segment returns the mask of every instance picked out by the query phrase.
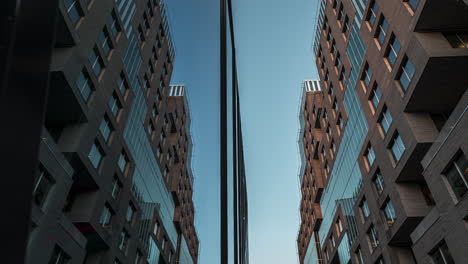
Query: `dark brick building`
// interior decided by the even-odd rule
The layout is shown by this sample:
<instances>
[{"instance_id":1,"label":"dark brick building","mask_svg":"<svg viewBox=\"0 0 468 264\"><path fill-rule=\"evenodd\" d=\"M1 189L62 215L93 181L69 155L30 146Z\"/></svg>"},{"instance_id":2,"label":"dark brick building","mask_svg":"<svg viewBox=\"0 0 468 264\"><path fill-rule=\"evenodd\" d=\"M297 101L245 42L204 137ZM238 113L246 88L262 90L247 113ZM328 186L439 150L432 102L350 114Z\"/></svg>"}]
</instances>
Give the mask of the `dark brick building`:
<instances>
[{"instance_id":1,"label":"dark brick building","mask_svg":"<svg viewBox=\"0 0 468 264\"><path fill-rule=\"evenodd\" d=\"M370 1L362 0L325 0L321 2L314 46L322 89L321 92L304 91L305 103L300 113L304 118L303 141L305 169L301 171L303 200L301 208L302 223L298 241L300 263L468 263L468 206L468 149L467 139L468 80L465 75L468 64L468 7L463 1L449 0Z\"/></svg>"},{"instance_id":2,"label":"dark brick building","mask_svg":"<svg viewBox=\"0 0 468 264\"><path fill-rule=\"evenodd\" d=\"M192 200L193 178L190 164L192 147L190 135L190 117L184 86L169 86L175 55L163 0L136 1L132 0L60 0L57 35L50 70L50 88L39 156L39 166L33 194L32 225L27 251L27 263L197 263L199 242L194 224L194 208Z\"/></svg>"}]
</instances>

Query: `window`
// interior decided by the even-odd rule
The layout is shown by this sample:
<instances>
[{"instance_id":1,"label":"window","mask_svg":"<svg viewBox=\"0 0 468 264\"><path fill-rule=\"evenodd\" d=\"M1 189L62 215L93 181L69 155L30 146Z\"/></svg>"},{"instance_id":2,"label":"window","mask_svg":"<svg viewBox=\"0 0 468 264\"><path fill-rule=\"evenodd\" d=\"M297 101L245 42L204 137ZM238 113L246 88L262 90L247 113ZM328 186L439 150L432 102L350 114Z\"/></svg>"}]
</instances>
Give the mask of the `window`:
<instances>
[{"instance_id":1,"label":"window","mask_svg":"<svg viewBox=\"0 0 468 264\"><path fill-rule=\"evenodd\" d=\"M355 253L356 262L359 264L364 264L363 256L362 255L361 249L359 246Z\"/></svg>"},{"instance_id":2,"label":"window","mask_svg":"<svg viewBox=\"0 0 468 264\"><path fill-rule=\"evenodd\" d=\"M99 128L102 136L103 136L107 143L111 134L113 130L111 122L106 114L101 122L101 123Z\"/></svg>"},{"instance_id":3,"label":"window","mask_svg":"<svg viewBox=\"0 0 468 264\"><path fill-rule=\"evenodd\" d=\"M379 9L378 5L376 1L373 1L373 3L371 5L367 19L372 26L375 23L377 15L379 11Z\"/></svg>"},{"instance_id":4,"label":"window","mask_svg":"<svg viewBox=\"0 0 468 264\"><path fill-rule=\"evenodd\" d=\"M381 115L379 123L384 132L387 133L389 128L391 125L392 121L392 117L389 110L385 107L384 107Z\"/></svg>"},{"instance_id":5,"label":"window","mask_svg":"<svg viewBox=\"0 0 468 264\"><path fill-rule=\"evenodd\" d=\"M455 263L449 251L447 244L443 240L435 249L434 248L430 254L434 264L455 264Z\"/></svg>"},{"instance_id":6,"label":"window","mask_svg":"<svg viewBox=\"0 0 468 264\"><path fill-rule=\"evenodd\" d=\"M159 90L157 90L156 98L155 103L156 105L160 105L158 104L162 101L162 97L161 94Z\"/></svg>"},{"instance_id":7,"label":"window","mask_svg":"<svg viewBox=\"0 0 468 264\"><path fill-rule=\"evenodd\" d=\"M151 123L151 119L148 125L148 133L150 136L151 137L153 136L154 130L154 126L152 121Z\"/></svg>"},{"instance_id":8,"label":"window","mask_svg":"<svg viewBox=\"0 0 468 264\"><path fill-rule=\"evenodd\" d=\"M152 50L152 56L154 63L156 63L158 59L158 57L157 52L155 47L153 47Z\"/></svg>"},{"instance_id":9,"label":"window","mask_svg":"<svg viewBox=\"0 0 468 264\"><path fill-rule=\"evenodd\" d=\"M339 8L338 14L337 17L337 21L338 19L341 23L342 18L343 20L344 14L344 9L342 3Z\"/></svg>"},{"instance_id":10,"label":"window","mask_svg":"<svg viewBox=\"0 0 468 264\"><path fill-rule=\"evenodd\" d=\"M77 23L83 15L83 12L80 5L78 0L64 0L64 4L65 8L66 9L70 19L73 24L76 25Z\"/></svg>"},{"instance_id":11,"label":"window","mask_svg":"<svg viewBox=\"0 0 468 264\"><path fill-rule=\"evenodd\" d=\"M112 47L112 45L110 41L109 34L106 28L104 28L100 33L99 37L99 41L103 50L105 55L108 56Z\"/></svg>"},{"instance_id":12,"label":"window","mask_svg":"<svg viewBox=\"0 0 468 264\"><path fill-rule=\"evenodd\" d=\"M94 167L94 168L98 168L103 157L104 156L104 152L98 141L95 141L91 148L90 153L89 151L88 157Z\"/></svg>"},{"instance_id":13,"label":"window","mask_svg":"<svg viewBox=\"0 0 468 264\"><path fill-rule=\"evenodd\" d=\"M468 32L460 32L458 33L444 33L444 35L445 37L453 48L468 48Z\"/></svg>"},{"instance_id":14,"label":"window","mask_svg":"<svg viewBox=\"0 0 468 264\"><path fill-rule=\"evenodd\" d=\"M138 26L138 37L139 39L142 43L145 42L145 34L144 34L142 26L140 26L142 25Z\"/></svg>"},{"instance_id":15,"label":"window","mask_svg":"<svg viewBox=\"0 0 468 264\"><path fill-rule=\"evenodd\" d=\"M83 98L87 103L94 89L92 82L86 70L84 69L83 69L78 78L76 84Z\"/></svg>"},{"instance_id":16,"label":"window","mask_svg":"<svg viewBox=\"0 0 468 264\"><path fill-rule=\"evenodd\" d=\"M146 74L144 76L144 86L146 91L150 89L151 85L149 80Z\"/></svg>"},{"instance_id":17,"label":"window","mask_svg":"<svg viewBox=\"0 0 468 264\"><path fill-rule=\"evenodd\" d=\"M56 246L55 245L54 251L48 264L69 264L71 259L68 254L65 253L60 247Z\"/></svg>"},{"instance_id":18,"label":"window","mask_svg":"<svg viewBox=\"0 0 468 264\"><path fill-rule=\"evenodd\" d=\"M99 223L104 227L108 227L110 226L113 214L108 205L106 204L103 209L103 211L100 218Z\"/></svg>"},{"instance_id":19,"label":"window","mask_svg":"<svg viewBox=\"0 0 468 264\"><path fill-rule=\"evenodd\" d=\"M347 35L349 28L349 22L350 24L348 16L346 16L344 21L345 21L343 25L342 33L345 35Z\"/></svg>"},{"instance_id":20,"label":"window","mask_svg":"<svg viewBox=\"0 0 468 264\"><path fill-rule=\"evenodd\" d=\"M114 176L112 184L112 189L111 194L114 199L117 199L120 193L122 186L122 184L119 179L115 176Z\"/></svg>"},{"instance_id":21,"label":"window","mask_svg":"<svg viewBox=\"0 0 468 264\"><path fill-rule=\"evenodd\" d=\"M126 80L124 72L121 72L118 79L117 80L117 85L122 95L125 96L126 92L129 88L128 84Z\"/></svg>"},{"instance_id":22,"label":"window","mask_svg":"<svg viewBox=\"0 0 468 264\"><path fill-rule=\"evenodd\" d=\"M390 144L390 148L392 153L395 160L395 161L399 161L405 150L405 147L403 142L399 134L397 133L396 133Z\"/></svg>"},{"instance_id":23,"label":"window","mask_svg":"<svg viewBox=\"0 0 468 264\"><path fill-rule=\"evenodd\" d=\"M163 173L163 174L165 178L167 177L169 173L169 170L166 166Z\"/></svg>"},{"instance_id":24,"label":"window","mask_svg":"<svg viewBox=\"0 0 468 264\"><path fill-rule=\"evenodd\" d=\"M388 31L388 27L389 27L388 23L384 16L382 16L381 20L378 26L376 33L376 37L381 45L383 45L386 36Z\"/></svg>"},{"instance_id":25,"label":"window","mask_svg":"<svg viewBox=\"0 0 468 264\"><path fill-rule=\"evenodd\" d=\"M377 109L378 106L382 96L382 94L377 84L375 84L373 89L371 93L370 101L371 101L375 111L376 108Z\"/></svg>"},{"instance_id":26,"label":"window","mask_svg":"<svg viewBox=\"0 0 468 264\"><path fill-rule=\"evenodd\" d=\"M370 167L372 166L375 160L375 153L372 147L372 146L369 145L366 151L366 152L365 156L369 166Z\"/></svg>"},{"instance_id":27,"label":"window","mask_svg":"<svg viewBox=\"0 0 468 264\"><path fill-rule=\"evenodd\" d=\"M164 237L162 241L162 250L166 249L165 248L166 242L166 238Z\"/></svg>"},{"instance_id":28,"label":"window","mask_svg":"<svg viewBox=\"0 0 468 264\"><path fill-rule=\"evenodd\" d=\"M332 139L331 146L331 148L333 153L336 154L336 145Z\"/></svg>"},{"instance_id":29,"label":"window","mask_svg":"<svg viewBox=\"0 0 468 264\"><path fill-rule=\"evenodd\" d=\"M415 72L415 70L414 66L411 61L407 58L406 58L402 64L400 72L397 79L402 87L405 91L407 90L411 82Z\"/></svg>"},{"instance_id":30,"label":"window","mask_svg":"<svg viewBox=\"0 0 468 264\"><path fill-rule=\"evenodd\" d=\"M158 113L157 106L155 105L153 105L152 112L152 117L155 118L157 117Z\"/></svg>"},{"instance_id":31,"label":"window","mask_svg":"<svg viewBox=\"0 0 468 264\"><path fill-rule=\"evenodd\" d=\"M128 244L129 236L128 232L124 229L123 229L120 235L119 242L119 249L126 255L127 248Z\"/></svg>"},{"instance_id":32,"label":"window","mask_svg":"<svg viewBox=\"0 0 468 264\"><path fill-rule=\"evenodd\" d=\"M363 74L361 78L361 80L365 83L366 87L369 87L372 76L372 71L369 65L367 63L364 69Z\"/></svg>"},{"instance_id":33,"label":"window","mask_svg":"<svg viewBox=\"0 0 468 264\"><path fill-rule=\"evenodd\" d=\"M100 75L102 70L104 67L104 65L101 58L97 47L95 46L92 51L88 59L92 69L96 76L98 76Z\"/></svg>"},{"instance_id":34,"label":"window","mask_svg":"<svg viewBox=\"0 0 468 264\"><path fill-rule=\"evenodd\" d=\"M130 202L130 203L127 209L126 217L126 221L131 224L133 223L133 221L136 209L135 209L134 205Z\"/></svg>"},{"instance_id":35,"label":"window","mask_svg":"<svg viewBox=\"0 0 468 264\"><path fill-rule=\"evenodd\" d=\"M42 165L39 165L39 166L33 191L33 198L34 204L35 204L39 207L43 206L52 187L54 183L54 181L51 176Z\"/></svg>"},{"instance_id":36,"label":"window","mask_svg":"<svg viewBox=\"0 0 468 264\"><path fill-rule=\"evenodd\" d=\"M143 257L142 253L138 250L137 250L134 264L140 264L140 263L143 258ZM170 261L169 262L170 264Z\"/></svg>"},{"instance_id":37,"label":"window","mask_svg":"<svg viewBox=\"0 0 468 264\"><path fill-rule=\"evenodd\" d=\"M343 119L341 115L339 115L337 123L341 131L342 128L343 130L344 123Z\"/></svg>"},{"instance_id":38,"label":"window","mask_svg":"<svg viewBox=\"0 0 468 264\"><path fill-rule=\"evenodd\" d=\"M147 72L148 76L152 76L154 73L154 68L151 60L149 60L148 65Z\"/></svg>"},{"instance_id":39,"label":"window","mask_svg":"<svg viewBox=\"0 0 468 264\"><path fill-rule=\"evenodd\" d=\"M164 79L161 75L160 80L160 87L162 90L165 86Z\"/></svg>"},{"instance_id":40,"label":"window","mask_svg":"<svg viewBox=\"0 0 468 264\"><path fill-rule=\"evenodd\" d=\"M342 63L340 53L338 52L336 56L335 65L336 68L339 69Z\"/></svg>"},{"instance_id":41,"label":"window","mask_svg":"<svg viewBox=\"0 0 468 264\"><path fill-rule=\"evenodd\" d=\"M159 223L157 220L154 225L153 232L154 235L157 236L159 231Z\"/></svg>"},{"instance_id":42,"label":"window","mask_svg":"<svg viewBox=\"0 0 468 264\"><path fill-rule=\"evenodd\" d=\"M147 15L144 12L143 17L143 21L142 25L145 33L149 28L150 26Z\"/></svg>"},{"instance_id":43,"label":"window","mask_svg":"<svg viewBox=\"0 0 468 264\"><path fill-rule=\"evenodd\" d=\"M388 200L385 205L384 210L385 217L388 225L392 225L395 221L397 217L396 218L396 214L392 201L390 200Z\"/></svg>"},{"instance_id":44,"label":"window","mask_svg":"<svg viewBox=\"0 0 468 264\"><path fill-rule=\"evenodd\" d=\"M122 107L120 102L118 98L116 93L114 92L110 98L108 104L109 107L114 116L117 117L119 112L120 111Z\"/></svg>"},{"instance_id":45,"label":"window","mask_svg":"<svg viewBox=\"0 0 468 264\"><path fill-rule=\"evenodd\" d=\"M343 68L340 76L340 79L339 79L342 85L344 86L346 83L346 77L347 79L346 75L345 68Z\"/></svg>"},{"instance_id":46,"label":"window","mask_svg":"<svg viewBox=\"0 0 468 264\"><path fill-rule=\"evenodd\" d=\"M373 179L373 183L378 193L380 194L382 193L385 186L384 178L379 170L378 169Z\"/></svg>"},{"instance_id":47,"label":"window","mask_svg":"<svg viewBox=\"0 0 468 264\"><path fill-rule=\"evenodd\" d=\"M371 226L367 232L368 239L370 246L371 249L373 249L379 246L379 241L376 230L375 229L373 225L371 225Z\"/></svg>"},{"instance_id":48,"label":"window","mask_svg":"<svg viewBox=\"0 0 468 264\"><path fill-rule=\"evenodd\" d=\"M117 37L118 33L122 31L121 30L118 22L117 15L116 16L115 11L112 11L111 15L108 22L110 26L111 30L112 33L114 37Z\"/></svg>"},{"instance_id":49,"label":"window","mask_svg":"<svg viewBox=\"0 0 468 264\"><path fill-rule=\"evenodd\" d=\"M445 174L445 176L457 198L460 199L468 192L468 162L465 156L461 153L452 163Z\"/></svg>"},{"instance_id":50,"label":"window","mask_svg":"<svg viewBox=\"0 0 468 264\"><path fill-rule=\"evenodd\" d=\"M330 239L330 243L331 249L335 248L336 246L335 238L334 237L333 233L332 233L329 239Z\"/></svg>"},{"instance_id":51,"label":"window","mask_svg":"<svg viewBox=\"0 0 468 264\"><path fill-rule=\"evenodd\" d=\"M361 213L364 221L368 218L370 214L370 210L369 209L367 200L364 198L361 203L360 206Z\"/></svg>"},{"instance_id":52,"label":"window","mask_svg":"<svg viewBox=\"0 0 468 264\"><path fill-rule=\"evenodd\" d=\"M157 150L157 156L159 159L162 153L162 148L160 144L159 143Z\"/></svg>"},{"instance_id":53,"label":"window","mask_svg":"<svg viewBox=\"0 0 468 264\"><path fill-rule=\"evenodd\" d=\"M404 0L404 2L408 3L408 4L413 10L417 10L416 9L419 3L419 0Z\"/></svg>"},{"instance_id":54,"label":"window","mask_svg":"<svg viewBox=\"0 0 468 264\"><path fill-rule=\"evenodd\" d=\"M330 52L331 53L335 56L336 56L337 49L336 48L336 43L334 39L332 42L332 44Z\"/></svg>"},{"instance_id":55,"label":"window","mask_svg":"<svg viewBox=\"0 0 468 264\"><path fill-rule=\"evenodd\" d=\"M391 35L393 36L391 36L387 50L385 54L385 57L391 66L393 67L397 59L399 51L400 51L401 47L401 46L398 40L394 34Z\"/></svg>"},{"instance_id":56,"label":"window","mask_svg":"<svg viewBox=\"0 0 468 264\"><path fill-rule=\"evenodd\" d=\"M126 166L127 168L127 163L129 162L129 158L128 157L124 151L122 151L119 157L118 164L119 167L122 172L125 172Z\"/></svg>"},{"instance_id":57,"label":"window","mask_svg":"<svg viewBox=\"0 0 468 264\"><path fill-rule=\"evenodd\" d=\"M338 236L343 232L343 227L341 219L342 218L338 218L335 224L336 229Z\"/></svg>"}]
</instances>

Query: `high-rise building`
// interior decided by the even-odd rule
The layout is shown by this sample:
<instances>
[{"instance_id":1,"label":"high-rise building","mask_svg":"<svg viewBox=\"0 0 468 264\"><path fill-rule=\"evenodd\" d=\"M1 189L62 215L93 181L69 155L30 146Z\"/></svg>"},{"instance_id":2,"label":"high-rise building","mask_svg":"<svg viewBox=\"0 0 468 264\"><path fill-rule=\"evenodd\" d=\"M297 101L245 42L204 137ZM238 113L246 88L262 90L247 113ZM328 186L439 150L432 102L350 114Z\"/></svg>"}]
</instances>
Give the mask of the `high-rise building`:
<instances>
[{"instance_id":1,"label":"high-rise building","mask_svg":"<svg viewBox=\"0 0 468 264\"><path fill-rule=\"evenodd\" d=\"M302 164L300 178L302 194L301 211L302 222L298 236L299 263L432 263L467 263L468 237L468 139L465 135L468 128L468 80L464 74L468 61L468 9L464 1L450 0L391 0L320 0L317 28L313 46L322 89L318 91L303 90L303 104L300 109L301 129L300 141Z\"/></svg>"},{"instance_id":2,"label":"high-rise building","mask_svg":"<svg viewBox=\"0 0 468 264\"><path fill-rule=\"evenodd\" d=\"M27 250L27 263L197 263L199 242L194 224L194 206L192 201L193 183L191 160L190 116L184 86L169 86L175 57L169 25L163 0L136 1L132 0L60 0L56 39L50 70L50 88L39 156L39 166L33 194L32 223Z\"/></svg>"}]
</instances>

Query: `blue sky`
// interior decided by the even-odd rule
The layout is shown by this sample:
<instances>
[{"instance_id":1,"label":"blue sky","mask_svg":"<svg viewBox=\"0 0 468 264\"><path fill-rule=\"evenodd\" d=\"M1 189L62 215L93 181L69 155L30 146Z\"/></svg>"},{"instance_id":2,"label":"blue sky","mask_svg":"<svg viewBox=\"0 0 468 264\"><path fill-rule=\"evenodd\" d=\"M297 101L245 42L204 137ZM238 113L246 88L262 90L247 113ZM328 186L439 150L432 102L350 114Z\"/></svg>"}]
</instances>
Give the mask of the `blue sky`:
<instances>
[{"instance_id":1,"label":"blue sky","mask_svg":"<svg viewBox=\"0 0 468 264\"><path fill-rule=\"evenodd\" d=\"M297 0L288 2L277 0L234 0L233 4L238 58L238 70L242 110L244 143L249 202L249 228L250 264L278 263L283 264L297 263L296 239L300 221L298 212L300 193L297 174L299 163L297 143L298 121L298 105L300 101L301 83L304 79L315 78L316 72L311 49L317 0ZM177 55L172 83L184 83L188 86L192 121L192 136L194 143L193 165L195 180L195 190L196 224L200 241L200 264L219 264L219 109L219 51L218 0L166 0L169 8Z\"/></svg>"}]
</instances>

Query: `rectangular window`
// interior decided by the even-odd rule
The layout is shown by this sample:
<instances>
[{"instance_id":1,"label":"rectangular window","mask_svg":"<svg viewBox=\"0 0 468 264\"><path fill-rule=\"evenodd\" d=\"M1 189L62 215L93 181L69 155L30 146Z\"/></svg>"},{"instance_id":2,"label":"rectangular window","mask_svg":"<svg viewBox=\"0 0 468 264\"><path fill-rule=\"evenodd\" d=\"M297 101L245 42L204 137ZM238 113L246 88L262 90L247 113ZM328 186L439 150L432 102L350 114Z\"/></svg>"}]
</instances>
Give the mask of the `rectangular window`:
<instances>
[{"instance_id":1,"label":"rectangular window","mask_svg":"<svg viewBox=\"0 0 468 264\"><path fill-rule=\"evenodd\" d=\"M118 22L117 16L115 12L116 11L112 11L111 15L110 15L108 23L111 29L111 31L114 37L117 37L118 33L122 31L121 30L120 26Z\"/></svg>"},{"instance_id":2,"label":"rectangular window","mask_svg":"<svg viewBox=\"0 0 468 264\"><path fill-rule=\"evenodd\" d=\"M385 205L384 210L385 217L388 225L392 225L395 221L397 217L396 218L396 214L392 201L390 200L388 200Z\"/></svg>"},{"instance_id":3,"label":"rectangular window","mask_svg":"<svg viewBox=\"0 0 468 264\"><path fill-rule=\"evenodd\" d=\"M392 34L389 43L385 56L387 60L392 67L394 66L398 56L398 54L401 48L401 46L398 40L394 34Z\"/></svg>"},{"instance_id":4,"label":"rectangular window","mask_svg":"<svg viewBox=\"0 0 468 264\"><path fill-rule=\"evenodd\" d=\"M383 15L378 26L376 34L376 37L381 45L383 45L384 42L387 34L389 25L387 21Z\"/></svg>"},{"instance_id":5,"label":"rectangular window","mask_svg":"<svg viewBox=\"0 0 468 264\"><path fill-rule=\"evenodd\" d=\"M157 236L158 236L159 228L159 223L157 220L154 225L153 232L154 235Z\"/></svg>"},{"instance_id":6,"label":"rectangular window","mask_svg":"<svg viewBox=\"0 0 468 264\"><path fill-rule=\"evenodd\" d=\"M105 154L102 148L98 142L99 141L95 141L91 148L90 153L89 151L88 157L92 164L93 164L94 168L98 168Z\"/></svg>"},{"instance_id":7,"label":"rectangular window","mask_svg":"<svg viewBox=\"0 0 468 264\"><path fill-rule=\"evenodd\" d=\"M389 110L385 107L384 108L381 115L379 123L385 133L387 133L390 126L391 126L392 122L392 117Z\"/></svg>"},{"instance_id":8,"label":"rectangular window","mask_svg":"<svg viewBox=\"0 0 468 264\"><path fill-rule=\"evenodd\" d=\"M372 75L372 70L369 65L370 64L366 64L365 68L364 69L363 74L361 78L361 80L365 83L366 87L369 87L371 81Z\"/></svg>"},{"instance_id":9,"label":"rectangular window","mask_svg":"<svg viewBox=\"0 0 468 264\"><path fill-rule=\"evenodd\" d=\"M111 111L115 117L117 117L122 107L117 95L116 95L115 91L112 96L109 99L108 105Z\"/></svg>"},{"instance_id":10,"label":"rectangular window","mask_svg":"<svg viewBox=\"0 0 468 264\"><path fill-rule=\"evenodd\" d=\"M364 262L362 254L361 249L359 246L355 253L355 258L357 263L359 264L363 264L366 262Z\"/></svg>"},{"instance_id":11,"label":"rectangular window","mask_svg":"<svg viewBox=\"0 0 468 264\"><path fill-rule=\"evenodd\" d=\"M378 193L381 194L383 192L385 185L384 179L380 171L378 169L374 177L373 182L374 185Z\"/></svg>"},{"instance_id":12,"label":"rectangular window","mask_svg":"<svg viewBox=\"0 0 468 264\"><path fill-rule=\"evenodd\" d=\"M121 72L118 79L117 80L117 85L119 90L124 97L126 93L126 92L129 88L128 84L126 80L124 72Z\"/></svg>"},{"instance_id":13,"label":"rectangular window","mask_svg":"<svg viewBox=\"0 0 468 264\"><path fill-rule=\"evenodd\" d=\"M133 223L133 221L136 209L135 208L133 204L131 203L130 203L127 209L126 217L126 221L131 224Z\"/></svg>"},{"instance_id":14,"label":"rectangular window","mask_svg":"<svg viewBox=\"0 0 468 264\"><path fill-rule=\"evenodd\" d=\"M114 199L117 199L120 193L122 186L122 184L118 178L119 177L114 176L112 184L112 190L111 194Z\"/></svg>"},{"instance_id":15,"label":"rectangular window","mask_svg":"<svg viewBox=\"0 0 468 264\"><path fill-rule=\"evenodd\" d=\"M152 136L155 130L153 123L150 121L148 127L148 133L151 137Z\"/></svg>"},{"instance_id":16,"label":"rectangular window","mask_svg":"<svg viewBox=\"0 0 468 264\"><path fill-rule=\"evenodd\" d=\"M99 128L102 136L103 136L107 143L113 130L111 122L106 114L101 122L101 123Z\"/></svg>"},{"instance_id":17,"label":"rectangular window","mask_svg":"<svg viewBox=\"0 0 468 264\"><path fill-rule=\"evenodd\" d=\"M52 187L54 183L53 179L47 170L41 165L39 165L39 166L33 191L33 198L34 204L35 204L39 207L43 206Z\"/></svg>"},{"instance_id":18,"label":"rectangular window","mask_svg":"<svg viewBox=\"0 0 468 264\"><path fill-rule=\"evenodd\" d=\"M455 264L455 263L451 255L447 245L443 240L435 249L434 248L430 254L434 264Z\"/></svg>"},{"instance_id":19,"label":"rectangular window","mask_svg":"<svg viewBox=\"0 0 468 264\"><path fill-rule=\"evenodd\" d=\"M345 18L345 21L343 25L342 33L345 35L347 35L349 28L349 22L350 24L349 19L347 15Z\"/></svg>"},{"instance_id":20,"label":"rectangular window","mask_svg":"<svg viewBox=\"0 0 468 264\"><path fill-rule=\"evenodd\" d=\"M104 227L109 227L111 224L113 214L108 205L106 204L103 209L103 211L100 218L99 223Z\"/></svg>"},{"instance_id":21,"label":"rectangular window","mask_svg":"<svg viewBox=\"0 0 468 264\"><path fill-rule=\"evenodd\" d=\"M375 161L375 153L372 147L372 146L369 145L366 151L366 154L365 154L369 167L371 167L372 166L374 161Z\"/></svg>"},{"instance_id":22,"label":"rectangular window","mask_svg":"<svg viewBox=\"0 0 468 264\"><path fill-rule=\"evenodd\" d=\"M344 123L342 118L341 115L338 117L338 122L337 123L341 131L343 129Z\"/></svg>"},{"instance_id":23,"label":"rectangular window","mask_svg":"<svg viewBox=\"0 0 468 264\"><path fill-rule=\"evenodd\" d=\"M367 200L364 198L361 203L360 205L361 213L363 217L364 222L370 215L370 209L369 209Z\"/></svg>"},{"instance_id":24,"label":"rectangular window","mask_svg":"<svg viewBox=\"0 0 468 264\"><path fill-rule=\"evenodd\" d=\"M106 28L104 28L100 33L99 37L99 41L103 50L105 55L108 56L112 48L112 45L109 36L109 34Z\"/></svg>"},{"instance_id":25,"label":"rectangular window","mask_svg":"<svg viewBox=\"0 0 468 264\"><path fill-rule=\"evenodd\" d=\"M342 63L340 53L338 52L336 56L335 62L335 66L338 70L339 69Z\"/></svg>"},{"instance_id":26,"label":"rectangular window","mask_svg":"<svg viewBox=\"0 0 468 264\"><path fill-rule=\"evenodd\" d=\"M342 3L339 8L338 14L337 17L337 21L338 19L341 23L342 18L343 20L344 14L344 9Z\"/></svg>"},{"instance_id":27,"label":"rectangular window","mask_svg":"<svg viewBox=\"0 0 468 264\"><path fill-rule=\"evenodd\" d=\"M461 199L468 191L468 161L462 152L452 163L448 170L444 174L452 189L457 198L457 199Z\"/></svg>"},{"instance_id":28,"label":"rectangular window","mask_svg":"<svg viewBox=\"0 0 468 264\"><path fill-rule=\"evenodd\" d=\"M375 23L379 9L378 5L376 1L373 1L373 3L371 5L367 19L372 26Z\"/></svg>"},{"instance_id":29,"label":"rectangular window","mask_svg":"<svg viewBox=\"0 0 468 264\"><path fill-rule=\"evenodd\" d=\"M75 26L77 23L83 15L83 12L78 0L64 0L64 4L65 8L66 9L70 19Z\"/></svg>"},{"instance_id":30,"label":"rectangular window","mask_svg":"<svg viewBox=\"0 0 468 264\"><path fill-rule=\"evenodd\" d=\"M378 106L382 97L382 94L377 84L375 84L373 89L371 93L371 96L370 101L371 101L375 111L376 108L377 109Z\"/></svg>"},{"instance_id":31,"label":"rectangular window","mask_svg":"<svg viewBox=\"0 0 468 264\"><path fill-rule=\"evenodd\" d=\"M86 102L88 102L94 89L94 87L90 78L86 70L87 69L83 69L78 78L76 82L76 84L83 98Z\"/></svg>"},{"instance_id":32,"label":"rectangular window","mask_svg":"<svg viewBox=\"0 0 468 264\"><path fill-rule=\"evenodd\" d=\"M346 71L345 73L345 69L344 67L340 75L340 79L339 79L342 85L345 86L347 80Z\"/></svg>"},{"instance_id":33,"label":"rectangular window","mask_svg":"<svg viewBox=\"0 0 468 264\"><path fill-rule=\"evenodd\" d=\"M330 53L332 53L335 57L336 55L337 50L336 47L336 43L334 39L332 42Z\"/></svg>"},{"instance_id":34,"label":"rectangular window","mask_svg":"<svg viewBox=\"0 0 468 264\"><path fill-rule=\"evenodd\" d=\"M125 229L123 229L120 235L119 242L119 248L123 253L124 251L124 255L128 254L127 253L128 241L130 237L128 233Z\"/></svg>"},{"instance_id":35,"label":"rectangular window","mask_svg":"<svg viewBox=\"0 0 468 264\"><path fill-rule=\"evenodd\" d=\"M98 48L95 46L92 51L88 59L89 62L93 71L98 78L101 73L101 72L104 67Z\"/></svg>"},{"instance_id":36,"label":"rectangular window","mask_svg":"<svg viewBox=\"0 0 468 264\"><path fill-rule=\"evenodd\" d=\"M403 63L402 64L400 72L397 78L400 84L405 91L407 90L411 82L415 72L415 70L414 66L410 60L406 57Z\"/></svg>"},{"instance_id":37,"label":"rectangular window","mask_svg":"<svg viewBox=\"0 0 468 264\"><path fill-rule=\"evenodd\" d=\"M146 74L145 74L143 78L144 78L144 86L146 91L148 91L150 89L151 85L149 80Z\"/></svg>"},{"instance_id":38,"label":"rectangular window","mask_svg":"<svg viewBox=\"0 0 468 264\"><path fill-rule=\"evenodd\" d=\"M393 138L390 144L390 148L394 158L396 162L400 160L405 150L405 146L399 134L397 132L396 134Z\"/></svg>"},{"instance_id":39,"label":"rectangular window","mask_svg":"<svg viewBox=\"0 0 468 264\"><path fill-rule=\"evenodd\" d=\"M382 256L381 255L375 263L376 264L385 264L384 260Z\"/></svg>"},{"instance_id":40,"label":"rectangular window","mask_svg":"<svg viewBox=\"0 0 468 264\"><path fill-rule=\"evenodd\" d=\"M336 225L336 229L338 236L343 232L343 227L342 223L341 218L338 218L335 224Z\"/></svg>"},{"instance_id":41,"label":"rectangular window","mask_svg":"<svg viewBox=\"0 0 468 264\"><path fill-rule=\"evenodd\" d=\"M123 151L122 151L119 157L118 164L119 167L122 172L125 172L125 170L129 161L129 159L125 152Z\"/></svg>"},{"instance_id":42,"label":"rectangular window","mask_svg":"<svg viewBox=\"0 0 468 264\"><path fill-rule=\"evenodd\" d=\"M140 26L142 25L138 26L138 35L139 39L142 43L145 42L145 34L144 34L142 26Z\"/></svg>"},{"instance_id":43,"label":"rectangular window","mask_svg":"<svg viewBox=\"0 0 468 264\"><path fill-rule=\"evenodd\" d=\"M375 248L379 246L379 241L376 230L375 229L373 225L369 228L369 229L367 233L368 239L370 246L370 248L374 249Z\"/></svg>"},{"instance_id":44,"label":"rectangular window","mask_svg":"<svg viewBox=\"0 0 468 264\"><path fill-rule=\"evenodd\" d=\"M66 252L59 247L60 246L55 246L54 251L49 262L49 264L66 264L70 263L71 259L69 255L65 253Z\"/></svg>"},{"instance_id":45,"label":"rectangular window","mask_svg":"<svg viewBox=\"0 0 468 264\"><path fill-rule=\"evenodd\" d=\"M445 37L453 48L468 48L468 32L460 32L458 33L444 33L444 35Z\"/></svg>"},{"instance_id":46,"label":"rectangular window","mask_svg":"<svg viewBox=\"0 0 468 264\"><path fill-rule=\"evenodd\" d=\"M412 9L415 10L416 10L417 7L419 3L419 0L404 0L404 2L407 2Z\"/></svg>"},{"instance_id":47,"label":"rectangular window","mask_svg":"<svg viewBox=\"0 0 468 264\"><path fill-rule=\"evenodd\" d=\"M155 105L153 105L152 112L152 117L155 118L157 117L158 113L157 106Z\"/></svg>"}]
</instances>

